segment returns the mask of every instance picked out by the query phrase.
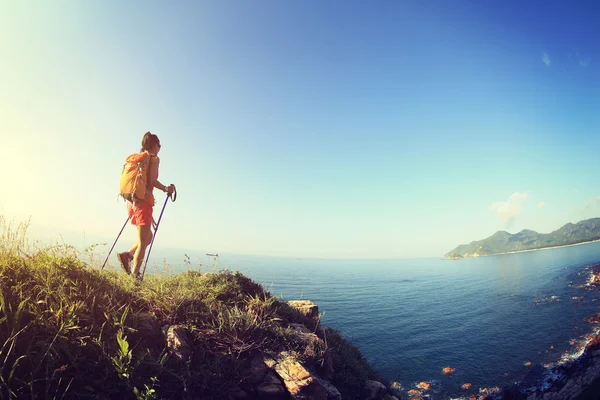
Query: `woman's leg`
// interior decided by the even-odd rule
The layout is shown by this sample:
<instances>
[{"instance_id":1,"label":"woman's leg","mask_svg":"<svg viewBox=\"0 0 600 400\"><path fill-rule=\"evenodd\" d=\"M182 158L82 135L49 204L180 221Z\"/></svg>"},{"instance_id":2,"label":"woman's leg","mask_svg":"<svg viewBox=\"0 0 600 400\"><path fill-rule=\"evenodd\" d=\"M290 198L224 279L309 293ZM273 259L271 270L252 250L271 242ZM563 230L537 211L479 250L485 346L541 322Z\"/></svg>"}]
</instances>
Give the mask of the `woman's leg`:
<instances>
[{"instance_id":1,"label":"woman's leg","mask_svg":"<svg viewBox=\"0 0 600 400\"><path fill-rule=\"evenodd\" d=\"M138 240L131 248L128 252L130 254L132 261L133 259L133 258L139 245L138 243L139 239L139 232L138 234Z\"/></svg>"},{"instance_id":2,"label":"woman's leg","mask_svg":"<svg viewBox=\"0 0 600 400\"><path fill-rule=\"evenodd\" d=\"M141 265L145 254L145 250L152 240L152 236L151 225L137 225L138 234L138 238L137 242L130 251L132 250L134 251L133 262L132 274L137 277L140 273Z\"/></svg>"},{"instance_id":3,"label":"woman's leg","mask_svg":"<svg viewBox=\"0 0 600 400\"><path fill-rule=\"evenodd\" d=\"M131 247L129 251L124 252L120 253L117 253L117 256L122 268L127 274L131 274L131 263L134 257L135 251L137 250L139 238L135 244ZM133 207L131 202L127 202L127 210L129 221L133 224L135 224L134 219L134 215L135 211Z\"/></svg>"}]
</instances>

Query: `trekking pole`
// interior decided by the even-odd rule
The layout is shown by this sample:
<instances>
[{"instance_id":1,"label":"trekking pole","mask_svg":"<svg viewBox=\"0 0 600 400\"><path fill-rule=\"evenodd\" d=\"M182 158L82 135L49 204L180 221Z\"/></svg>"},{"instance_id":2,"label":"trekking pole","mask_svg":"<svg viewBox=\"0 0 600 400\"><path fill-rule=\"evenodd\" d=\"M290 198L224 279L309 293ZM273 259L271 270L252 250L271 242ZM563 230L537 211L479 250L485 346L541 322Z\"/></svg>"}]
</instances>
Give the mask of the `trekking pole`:
<instances>
[{"instance_id":1,"label":"trekking pole","mask_svg":"<svg viewBox=\"0 0 600 400\"><path fill-rule=\"evenodd\" d=\"M109 258L111 253L115 246L118 240L129 220L129 217L128 217L123 226L111 248L101 268L102 271L104 268Z\"/></svg>"},{"instance_id":2,"label":"trekking pole","mask_svg":"<svg viewBox=\"0 0 600 400\"><path fill-rule=\"evenodd\" d=\"M171 195L167 195L158 220L155 228L153 237L149 247L148 252L140 278L140 282L143 281L147 264L152 248L158 229L162 216L169 198L174 202L175 201L177 197L177 193L175 187L173 186L174 187L173 196L172 198Z\"/></svg>"}]
</instances>

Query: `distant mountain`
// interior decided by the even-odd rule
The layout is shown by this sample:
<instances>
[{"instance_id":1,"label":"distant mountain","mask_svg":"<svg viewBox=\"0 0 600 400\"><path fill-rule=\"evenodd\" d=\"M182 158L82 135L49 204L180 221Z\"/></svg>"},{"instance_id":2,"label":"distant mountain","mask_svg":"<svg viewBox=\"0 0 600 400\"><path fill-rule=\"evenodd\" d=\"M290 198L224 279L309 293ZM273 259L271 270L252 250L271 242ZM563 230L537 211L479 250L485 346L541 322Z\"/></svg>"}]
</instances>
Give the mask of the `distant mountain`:
<instances>
[{"instance_id":1,"label":"distant mountain","mask_svg":"<svg viewBox=\"0 0 600 400\"><path fill-rule=\"evenodd\" d=\"M518 251L538 249L559 246L582 243L600 239L600 218L593 218L587 220L581 221L576 224L568 223L559 229L548 234L541 234L534 231L525 229L515 234L511 234L505 231L498 231L493 235L485 239L461 245L446 254L444 258L455 259L470 257L485 256Z\"/></svg>"}]
</instances>

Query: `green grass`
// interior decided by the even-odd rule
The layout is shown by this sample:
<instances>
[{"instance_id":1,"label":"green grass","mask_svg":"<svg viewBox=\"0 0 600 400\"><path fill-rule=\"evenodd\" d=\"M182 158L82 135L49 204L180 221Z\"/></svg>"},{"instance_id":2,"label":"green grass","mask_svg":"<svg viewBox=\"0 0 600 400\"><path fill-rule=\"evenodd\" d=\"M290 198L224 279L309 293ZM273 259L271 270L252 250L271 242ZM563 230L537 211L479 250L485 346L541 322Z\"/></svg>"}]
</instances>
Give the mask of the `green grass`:
<instances>
[{"instance_id":1,"label":"green grass","mask_svg":"<svg viewBox=\"0 0 600 400\"><path fill-rule=\"evenodd\" d=\"M244 383L248 377L247 368L252 357L258 353L274 354L283 350L295 352L305 365L323 368L327 356L333 361L332 381L347 398L352 398L365 379L378 377L356 348L344 341L338 332L326 329L326 345L307 345L286 326L290 322L301 322L316 330L316 324L304 318L296 311L245 276L225 270L209 273L189 271L171 276L148 275L141 285L123 273L104 271L86 260L87 252L79 253L71 246L59 245L32 251L25 240L26 224L13 227L0 217L0 363L0 399L152 399L193 398L222 398L233 388ZM186 326L193 351L191 358L182 361L168 353L163 326L176 324Z\"/></svg>"}]
</instances>

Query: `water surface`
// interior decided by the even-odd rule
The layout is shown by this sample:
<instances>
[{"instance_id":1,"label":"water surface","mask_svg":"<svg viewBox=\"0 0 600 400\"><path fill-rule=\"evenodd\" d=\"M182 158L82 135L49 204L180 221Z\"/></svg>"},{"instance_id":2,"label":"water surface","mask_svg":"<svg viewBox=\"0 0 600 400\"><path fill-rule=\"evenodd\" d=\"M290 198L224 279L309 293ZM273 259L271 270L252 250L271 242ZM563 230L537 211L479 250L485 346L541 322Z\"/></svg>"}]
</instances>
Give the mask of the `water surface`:
<instances>
[{"instance_id":1,"label":"water surface","mask_svg":"<svg viewBox=\"0 0 600 400\"><path fill-rule=\"evenodd\" d=\"M578 288L589 277L589 267L600 261L600 242L583 245L504 255L456 260L435 259L393 260L339 260L280 258L222 255L218 259L219 267L238 270L263 285L273 294L287 299L310 299L319 305L323 324L340 330L365 356L387 380L400 382L403 388L412 389L419 381L431 381L434 385L432 396L441 398L466 394L459 388L464 382L472 383L475 391L479 387L504 386L522 380L534 366L558 361L564 353L574 350L570 342L593 329L582 319L599 312L598 292ZM207 257L190 255L193 265L200 260L206 271ZM446 376L440 371L448 365L456 369L454 374ZM181 255L171 254L171 258L182 259ZM524 362L532 362L532 367L525 367Z\"/></svg>"}]
</instances>

